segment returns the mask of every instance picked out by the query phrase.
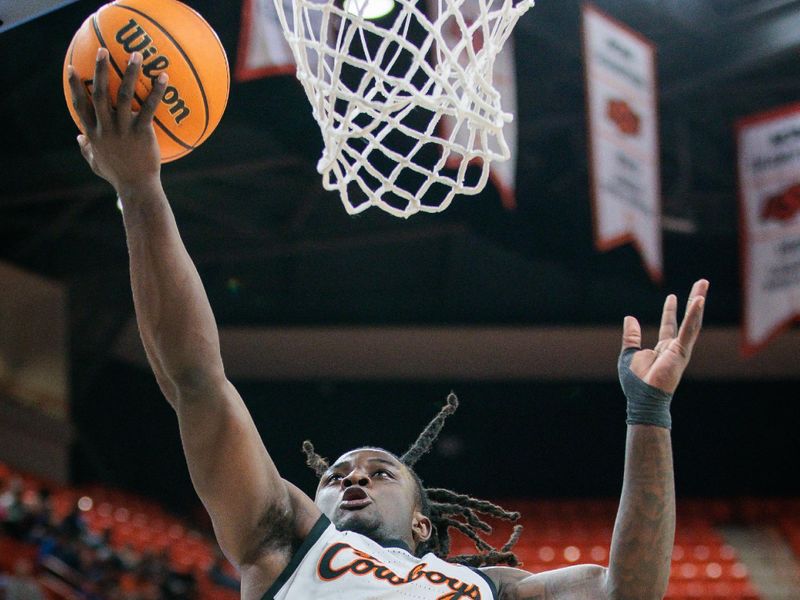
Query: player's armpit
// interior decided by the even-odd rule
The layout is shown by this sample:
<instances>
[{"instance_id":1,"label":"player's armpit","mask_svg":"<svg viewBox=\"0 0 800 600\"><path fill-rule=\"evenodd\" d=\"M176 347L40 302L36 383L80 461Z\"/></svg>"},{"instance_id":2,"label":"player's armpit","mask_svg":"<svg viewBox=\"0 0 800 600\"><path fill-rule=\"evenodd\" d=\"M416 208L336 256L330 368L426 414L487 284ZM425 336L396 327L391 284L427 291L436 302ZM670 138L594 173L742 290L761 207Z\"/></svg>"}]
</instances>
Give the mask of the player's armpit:
<instances>
[{"instance_id":1,"label":"player's armpit","mask_svg":"<svg viewBox=\"0 0 800 600\"><path fill-rule=\"evenodd\" d=\"M495 584L498 590L500 600L609 600L605 590L606 569L596 565L579 565L536 574L532 574L524 570L506 567L489 567L481 569Z\"/></svg>"}]
</instances>

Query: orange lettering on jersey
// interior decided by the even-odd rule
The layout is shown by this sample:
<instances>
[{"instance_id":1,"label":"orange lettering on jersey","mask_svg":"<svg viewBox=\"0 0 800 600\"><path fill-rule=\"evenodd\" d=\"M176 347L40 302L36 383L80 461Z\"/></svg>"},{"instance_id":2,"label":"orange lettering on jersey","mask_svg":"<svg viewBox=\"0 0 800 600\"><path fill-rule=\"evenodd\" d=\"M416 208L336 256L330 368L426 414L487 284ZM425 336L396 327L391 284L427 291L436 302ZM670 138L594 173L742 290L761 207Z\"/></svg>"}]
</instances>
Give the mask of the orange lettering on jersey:
<instances>
[{"instance_id":1,"label":"orange lettering on jersey","mask_svg":"<svg viewBox=\"0 0 800 600\"><path fill-rule=\"evenodd\" d=\"M340 578L349 573L358 576L371 576L380 581L384 581L394 586L406 585L423 578L432 584L446 586L450 591L435 600L481 600L480 588L476 585L468 583L434 570L426 570L427 563L420 563L410 570L408 574L404 577L394 572L380 560L343 542L339 542L330 545L323 553L318 564L317 572L322 581L332 581ZM345 562L339 566L334 566L334 561L340 553Z\"/></svg>"}]
</instances>

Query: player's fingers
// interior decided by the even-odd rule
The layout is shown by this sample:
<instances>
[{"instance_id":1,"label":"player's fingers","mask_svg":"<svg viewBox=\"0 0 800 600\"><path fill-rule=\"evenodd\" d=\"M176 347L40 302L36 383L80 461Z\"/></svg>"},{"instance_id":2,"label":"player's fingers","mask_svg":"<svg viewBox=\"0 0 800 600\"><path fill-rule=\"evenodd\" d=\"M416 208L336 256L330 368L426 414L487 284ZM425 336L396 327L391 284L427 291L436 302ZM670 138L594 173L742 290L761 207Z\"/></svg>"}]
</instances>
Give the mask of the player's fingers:
<instances>
[{"instance_id":1,"label":"player's fingers","mask_svg":"<svg viewBox=\"0 0 800 600\"><path fill-rule=\"evenodd\" d=\"M153 86L150 93L144 102L137 118L137 125L142 126L149 125L152 121L155 112L159 103L162 99L167 86L168 78L166 73L162 71L153 82Z\"/></svg>"},{"instance_id":2,"label":"player's fingers","mask_svg":"<svg viewBox=\"0 0 800 600\"><path fill-rule=\"evenodd\" d=\"M659 342L671 339L675 337L678 329L677 318L677 297L673 294L669 294L666 299L663 308L658 338Z\"/></svg>"},{"instance_id":3,"label":"player's fingers","mask_svg":"<svg viewBox=\"0 0 800 600\"><path fill-rule=\"evenodd\" d=\"M67 67L68 71L68 81L70 89L71 99L72 105L79 118L84 130L88 132L95 127L95 116L90 103L85 89L73 67L71 65Z\"/></svg>"},{"instance_id":4,"label":"player's fingers","mask_svg":"<svg viewBox=\"0 0 800 600\"><path fill-rule=\"evenodd\" d=\"M637 319L631 316L626 316L623 323L622 346L623 351L630 348L641 348L641 329Z\"/></svg>"},{"instance_id":5,"label":"player's fingers","mask_svg":"<svg viewBox=\"0 0 800 600\"><path fill-rule=\"evenodd\" d=\"M136 83L139 75L142 61L142 56L139 52L135 52L130 55L129 61L118 92L117 103L117 119L120 124L126 124L130 122L133 116L131 110L132 100L134 96Z\"/></svg>"},{"instance_id":6,"label":"player's fingers","mask_svg":"<svg viewBox=\"0 0 800 600\"><path fill-rule=\"evenodd\" d=\"M97 52L94 77L93 81L92 100L94 105L97 122L103 127L109 127L111 120L111 110L108 85L108 70L109 54L106 48L100 47Z\"/></svg>"},{"instance_id":7,"label":"player's fingers","mask_svg":"<svg viewBox=\"0 0 800 600\"><path fill-rule=\"evenodd\" d=\"M709 286L709 282L704 279L700 279L694 283L690 292L686 307L686 315L688 313L692 300L697 297L706 297Z\"/></svg>"},{"instance_id":8,"label":"player's fingers","mask_svg":"<svg viewBox=\"0 0 800 600\"><path fill-rule=\"evenodd\" d=\"M705 295L698 295L692 297L685 316L680 328L677 339L679 347L686 357L690 355L699 333L702 326L702 318L704 309L705 299Z\"/></svg>"}]
</instances>

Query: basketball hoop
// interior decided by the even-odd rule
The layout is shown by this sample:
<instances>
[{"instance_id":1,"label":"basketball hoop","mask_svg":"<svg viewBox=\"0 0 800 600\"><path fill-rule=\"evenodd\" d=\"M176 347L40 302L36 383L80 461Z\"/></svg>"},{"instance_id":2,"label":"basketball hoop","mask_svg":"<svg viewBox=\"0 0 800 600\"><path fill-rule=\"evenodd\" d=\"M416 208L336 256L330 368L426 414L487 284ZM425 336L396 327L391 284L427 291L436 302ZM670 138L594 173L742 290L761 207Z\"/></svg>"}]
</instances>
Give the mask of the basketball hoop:
<instances>
[{"instance_id":1,"label":"basketball hoop","mask_svg":"<svg viewBox=\"0 0 800 600\"><path fill-rule=\"evenodd\" d=\"M448 206L456 194L476 195L485 187L491 163L511 157L502 127L514 117L501 109L500 94L492 84L493 64L520 16L535 4L530 0L430 0L430 17L422 11L417 0L396 0L388 26L363 15L366 2L344 4L338 0L274 0L281 25L296 62L298 78L304 88L323 136L324 150L317 166L325 189L338 191L346 210L353 215L375 205L395 216L406 217L417 212L440 212ZM467 174L468 165L479 167L479 174Z\"/></svg>"}]
</instances>

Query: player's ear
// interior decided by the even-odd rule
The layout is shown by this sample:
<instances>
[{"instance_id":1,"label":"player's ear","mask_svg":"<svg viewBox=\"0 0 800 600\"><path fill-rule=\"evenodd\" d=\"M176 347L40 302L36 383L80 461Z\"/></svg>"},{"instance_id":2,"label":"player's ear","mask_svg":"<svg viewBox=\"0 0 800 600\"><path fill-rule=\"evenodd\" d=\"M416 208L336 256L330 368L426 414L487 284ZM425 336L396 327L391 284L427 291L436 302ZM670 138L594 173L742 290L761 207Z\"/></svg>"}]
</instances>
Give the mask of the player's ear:
<instances>
[{"instance_id":1,"label":"player's ear","mask_svg":"<svg viewBox=\"0 0 800 600\"><path fill-rule=\"evenodd\" d=\"M431 520L419 511L415 511L412 520L412 531L413 537L417 544L425 542L429 540L432 534L432 524Z\"/></svg>"}]
</instances>

